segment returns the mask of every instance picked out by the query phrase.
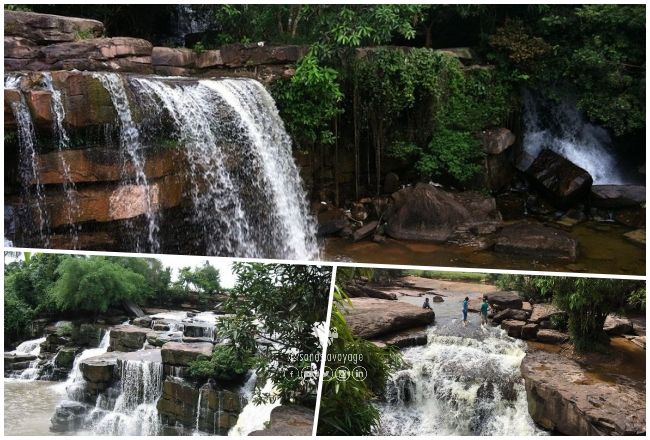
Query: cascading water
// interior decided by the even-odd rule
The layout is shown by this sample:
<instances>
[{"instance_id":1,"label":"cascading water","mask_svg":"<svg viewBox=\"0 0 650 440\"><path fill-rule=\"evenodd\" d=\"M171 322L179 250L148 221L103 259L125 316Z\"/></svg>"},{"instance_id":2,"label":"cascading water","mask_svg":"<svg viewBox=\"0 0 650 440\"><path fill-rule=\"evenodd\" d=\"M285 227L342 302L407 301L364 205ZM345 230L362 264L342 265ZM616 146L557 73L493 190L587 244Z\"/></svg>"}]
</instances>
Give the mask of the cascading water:
<instances>
[{"instance_id":1,"label":"cascading water","mask_svg":"<svg viewBox=\"0 0 650 440\"><path fill-rule=\"evenodd\" d=\"M27 205L25 215L30 218L35 214L36 226L38 230L41 244L45 247L49 247L49 223L45 203L45 196L43 186L40 181L37 169L36 144L36 135L31 116L23 93L19 88L22 75L5 75L4 89L14 89L19 91L21 98L10 106L16 122L20 150L19 175L22 185L23 196ZM33 194L30 190L33 183Z\"/></svg>"},{"instance_id":2,"label":"cascading water","mask_svg":"<svg viewBox=\"0 0 650 440\"><path fill-rule=\"evenodd\" d=\"M526 392L519 368L525 353L524 342L508 337L502 329L482 327L473 337L437 334L435 327L429 330L427 346L409 348L403 352L406 368L393 374L387 384L386 401L380 404L381 426L379 434L386 435L540 435L545 433L536 427L528 412Z\"/></svg>"},{"instance_id":3,"label":"cascading water","mask_svg":"<svg viewBox=\"0 0 650 440\"><path fill-rule=\"evenodd\" d=\"M245 436L256 430L261 430L265 428L265 424L270 420L271 411L280 405L279 398L276 402L270 403L254 404L253 397L257 379L257 375L253 372L247 381L242 387L241 394L248 402L239 415L236 425L232 427L228 433L229 436ZM274 386L272 382L268 381L261 391L265 394L274 392Z\"/></svg>"},{"instance_id":4,"label":"cascading water","mask_svg":"<svg viewBox=\"0 0 650 440\"><path fill-rule=\"evenodd\" d=\"M144 168L145 160L139 131L133 118L129 101L124 84L120 75L113 73L96 73L92 75L100 81L109 94L119 120L120 132L120 151L123 156L124 174L127 163L131 164L135 173L135 184L144 188L145 196L143 200L148 227L148 249L141 249L141 244L137 242L135 252L145 250L155 253L161 248L158 239L158 218L156 206L158 202L158 194L149 186Z\"/></svg>"},{"instance_id":5,"label":"cascading water","mask_svg":"<svg viewBox=\"0 0 650 440\"><path fill-rule=\"evenodd\" d=\"M40 361L38 357L40 355L41 345L45 340L47 338L43 337L33 340L28 340L18 345L11 353L18 355L25 355L38 356L35 360L31 361L29 367L22 371L20 374L12 375L12 378L27 380L33 380L37 379L39 372L39 365Z\"/></svg>"},{"instance_id":6,"label":"cascading water","mask_svg":"<svg viewBox=\"0 0 650 440\"><path fill-rule=\"evenodd\" d=\"M70 144L70 139L64 125L65 111L60 91L54 87L51 72L44 72L43 75L45 89L51 92L52 100L53 126L57 141L58 152L60 153L64 150L69 148ZM63 155L59 154L64 181L63 184L66 202L68 205L66 212L73 248L77 248L78 238L78 226L74 224L73 220L77 217L79 207L75 185L71 177L71 173L70 166Z\"/></svg>"},{"instance_id":7,"label":"cascading water","mask_svg":"<svg viewBox=\"0 0 650 440\"><path fill-rule=\"evenodd\" d=\"M62 384L69 398L73 400L81 400L81 394L83 391L84 385L84 381L80 366L82 361L106 353L110 342L110 331L107 331L103 336L97 348L90 348L83 351L75 357L72 368L68 376L68 379Z\"/></svg>"},{"instance_id":8,"label":"cascading water","mask_svg":"<svg viewBox=\"0 0 650 440\"><path fill-rule=\"evenodd\" d=\"M93 421L92 433L96 435L160 435L161 423L156 405L162 393L163 367L161 362L146 360L123 360L120 368L121 385L120 394L112 408L104 406L107 402L102 399L98 399L97 406L89 417Z\"/></svg>"},{"instance_id":9,"label":"cascading water","mask_svg":"<svg viewBox=\"0 0 650 440\"><path fill-rule=\"evenodd\" d=\"M174 123L175 137L186 154L193 206L191 222L199 226L202 232L199 245L212 255L236 255L242 257L314 258L318 252L315 240L315 224L309 214L298 171L291 157L291 144L271 97L256 80L203 80L198 83L147 78L133 78L130 82L146 111L155 120L170 120Z\"/></svg>"},{"instance_id":10,"label":"cascading water","mask_svg":"<svg viewBox=\"0 0 650 440\"><path fill-rule=\"evenodd\" d=\"M593 179L595 184L625 184L625 173L621 171L618 162L611 149L611 138L605 129L587 121L584 115L580 113L576 106L564 101L556 103L535 95L526 89L523 94L524 110L524 125L523 148L527 156L519 166L523 169L528 168L543 149L550 149L564 157L589 172Z\"/></svg>"}]
</instances>

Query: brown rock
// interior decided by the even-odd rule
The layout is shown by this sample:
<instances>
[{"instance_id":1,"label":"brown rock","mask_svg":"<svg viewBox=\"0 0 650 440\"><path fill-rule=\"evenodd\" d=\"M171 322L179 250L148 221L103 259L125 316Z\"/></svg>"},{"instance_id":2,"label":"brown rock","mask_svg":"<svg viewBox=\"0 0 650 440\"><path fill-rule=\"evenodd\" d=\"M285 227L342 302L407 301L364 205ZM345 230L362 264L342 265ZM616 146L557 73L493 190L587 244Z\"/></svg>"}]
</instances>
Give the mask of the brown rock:
<instances>
[{"instance_id":1,"label":"brown rock","mask_svg":"<svg viewBox=\"0 0 650 440\"><path fill-rule=\"evenodd\" d=\"M587 171L579 167L551 150L545 149L539 155L528 169L527 173L532 179L534 184L544 192L549 197L551 202L560 207L566 207L579 200L587 196L591 187L593 180Z\"/></svg>"},{"instance_id":2,"label":"brown rock","mask_svg":"<svg viewBox=\"0 0 650 440\"><path fill-rule=\"evenodd\" d=\"M145 40L127 37L115 37L113 38L96 38L74 42L49 45L41 49L44 63L52 66L52 70L58 69L69 70L73 69L84 70L122 70L120 64L111 60L126 57L150 57L152 50L152 44Z\"/></svg>"},{"instance_id":3,"label":"brown rock","mask_svg":"<svg viewBox=\"0 0 650 440\"><path fill-rule=\"evenodd\" d=\"M354 231L352 238L352 242L357 242L371 236L377 228L379 223L378 221L371 221Z\"/></svg>"},{"instance_id":4,"label":"brown rock","mask_svg":"<svg viewBox=\"0 0 650 440\"><path fill-rule=\"evenodd\" d=\"M281 64L294 63L305 55L307 48L303 46L285 45L287 46L270 46L254 44L234 44L225 46L220 49L221 58L224 64L229 67L236 67L251 66L265 64Z\"/></svg>"},{"instance_id":5,"label":"brown rock","mask_svg":"<svg viewBox=\"0 0 650 440\"><path fill-rule=\"evenodd\" d=\"M4 10L4 30L5 36L15 36L25 38L33 41L39 44L47 44L63 42L71 42L85 35L97 37L101 36L104 32L104 27L102 23L96 20L37 13Z\"/></svg>"},{"instance_id":6,"label":"brown rock","mask_svg":"<svg viewBox=\"0 0 650 440\"><path fill-rule=\"evenodd\" d=\"M435 318L434 312L405 302L385 300L373 298L351 298L351 307L346 307L346 320L355 336L369 339L392 334L402 330L428 325L434 322Z\"/></svg>"},{"instance_id":7,"label":"brown rock","mask_svg":"<svg viewBox=\"0 0 650 440\"><path fill-rule=\"evenodd\" d=\"M24 59L31 59L36 58L39 54L39 46L32 41L21 37L4 36L4 54L5 58Z\"/></svg>"},{"instance_id":8,"label":"brown rock","mask_svg":"<svg viewBox=\"0 0 650 440\"><path fill-rule=\"evenodd\" d=\"M417 328L413 329L409 329L397 332L384 337L377 338L370 341L381 346L392 346L400 348L407 348L409 347L426 345L428 338L426 328Z\"/></svg>"},{"instance_id":9,"label":"brown rock","mask_svg":"<svg viewBox=\"0 0 650 440\"><path fill-rule=\"evenodd\" d=\"M122 325L111 328L108 352L111 351L127 352L140 350L146 341L147 335L151 330L149 329L131 325Z\"/></svg>"},{"instance_id":10,"label":"brown rock","mask_svg":"<svg viewBox=\"0 0 650 440\"><path fill-rule=\"evenodd\" d=\"M510 309L508 308L497 313L493 316L492 321L497 324L505 320L509 320L526 321L528 314L524 310Z\"/></svg>"},{"instance_id":11,"label":"brown rock","mask_svg":"<svg viewBox=\"0 0 650 440\"><path fill-rule=\"evenodd\" d=\"M534 351L527 354L520 367L527 391L529 413L535 422L545 428L566 435L579 436L602 435L645 435L645 418L646 412L645 391L643 387L638 388L625 381L609 382L594 380L592 375L577 363L560 355L541 351Z\"/></svg>"},{"instance_id":12,"label":"brown rock","mask_svg":"<svg viewBox=\"0 0 650 440\"><path fill-rule=\"evenodd\" d=\"M609 314L606 318L603 329L607 334L612 335L618 335L635 334L633 325L632 321L627 318L613 314Z\"/></svg>"},{"instance_id":13,"label":"brown rock","mask_svg":"<svg viewBox=\"0 0 650 440\"><path fill-rule=\"evenodd\" d=\"M536 339L538 330L539 330L539 325L537 324L529 323L525 325L524 325L521 330L521 338L524 339L528 340L532 339Z\"/></svg>"},{"instance_id":14,"label":"brown rock","mask_svg":"<svg viewBox=\"0 0 650 440\"><path fill-rule=\"evenodd\" d=\"M508 309L518 310L522 308L522 301L520 296L518 292L502 291L498 291L496 292L492 292L485 294L491 307L498 311Z\"/></svg>"},{"instance_id":15,"label":"brown rock","mask_svg":"<svg viewBox=\"0 0 650 440\"><path fill-rule=\"evenodd\" d=\"M483 132L483 145L485 152L491 155L497 155L503 152L512 145L513 145L516 139L515 135L509 130L505 128L496 128L498 129L487 130Z\"/></svg>"},{"instance_id":16,"label":"brown rock","mask_svg":"<svg viewBox=\"0 0 650 440\"><path fill-rule=\"evenodd\" d=\"M4 89L4 119L5 127L16 127L15 117L12 109L12 105L20 102L21 98L21 94L19 90L9 89Z\"/></svg>"},{"instance_id":17,"label":"brown rock","mask_svg":"<svg viewBox=\"0 0 650 440\"><path fill-rule=\"evenodd\" d=\"M197 58L195 63L196 67L201 69L223 65L223 61L219 50L207 50L200 53Z\"/></svg>"},{"instance_id":18,"label":"brown rock","mask_svg":"<svg viewBox=\"0 0 650 440\"><path fill-rule=\"evenodd\" d=\"M85 380L89 382L97 384L97 383L104 384L111 382L113 380L115 367L117 366L117 360L118 354L114 353L106 353L101 355L83 360L80 364L80 369Z\"/></svg>"},{"instance_id":19,"label":"brown rock","mask_svg":"<svg viewBox=\"0 0 650 440\"><path fill-rule=\"evenodd\" d=\"M567 233L559 229L548 227L536 222L531 222L525 221L503 227L496 241L494 248L495 252L517 255L529 256L534 258L557 259L572 261L576 260L578 252L578 242Z\"/></svg>"},{"instance_id":20,"label":"brown rock","mask_svg":"<svg viewBox=\"0 0 650 440\"><path fill-rule=\"evenodd\" d=\"M167 342L162 347L162 359L164 364L179 366L188 366L191 362L201 358L210 358L212 354L213 344L205 342L194 343L172 342Z\"/></svg>"},{"instance_id":21,"label":"brown rock","mask_svg":"<svg viewBox=\"0 0 650 440\"><path fill-rule=\"evenodd\" d=\"M532 305L532 312L529 321L533 323L538 323L542 321L550 320L552 316L563 314L565 313L552 304L548 303L540 303Z\"/></svg>"},{"instance_id":22,"label":"brown rock","mask_svg":"<svg viewBox=\"0 0 650 440\"><path fill-rule=\"evenodd\" d=\"M50 126L53 120L52 109L52 96L51 92L43 90L31 90L25 94L25 98L30 110L31 115L35 124L43 126Z\"/></svg>"},{"instance_id":23,"label":"brown rock","mask_svg":"<svg viewBox=\"0 0 650 440\"><path fill-rule=\"evenodd\" d=\"M393 194L394 204L386 213L387 225L386 233L396 239L445 242L456 232L461 229L466 229L487 223L500 223L501 218L496 208L495 200L475 192L450 193L428 184L419 184L414 187L407 187Z\"/></svg>"},{"instance_id":24,"label":"brown rock","mask_svg":"<svg viewBox=\"0 0 650 440\"><path fill-rule=\"evenodd\" d=\"M551 329L540 329L537 333L537 341L555 344L561 344L569 341L569 337L567 334Z\"/></svg>"},{"instance_id":25,"label":"brown rock","mask_svg":"<svg viewBox=\"0 0 650 440\"><path fill-rule=\"evenodd\" d=\"M151 54L151 63L155 66L163 65L163 66L186 67L194 67L197 59L197 55L195 51L191 49L181 48L157 47L153 47Z\"/></svg>"},{"instance_id":26,"label":"brown rock","mask_svg":"<svg viewBox=\"0 0 650 440\"><path fill-rule=\"evenodd\" d=\"M506 331L509 336L516 338L521 338L522 330L526 323L525 321L513 320L505 320L501 322L501 327Z\"/></svg>"},{"instance_id":27,"label":"brown rock","mask_svg":"<svg viewBox=\"0 0 650 440\"><path fill-rule=\"evenodd\" d=\"M591 204L596 207L609 209L614 208L618 208L637 207L645 203L646 197L646 187L641 185L593 185L591 188Z\"/></svg>"},{"instance_id":28,"label":"brown rock","mask_svg":"<svg viewBox=\"0 0 650 440\"><path fill-rule=\"evenodd\" d=\"M266 429L251 432L249 435L254 436L311 436L313 427L314 416L314 410L306 407L295 405L282 405L272 410L269 425Z\"/></svg>"}]
</instances>

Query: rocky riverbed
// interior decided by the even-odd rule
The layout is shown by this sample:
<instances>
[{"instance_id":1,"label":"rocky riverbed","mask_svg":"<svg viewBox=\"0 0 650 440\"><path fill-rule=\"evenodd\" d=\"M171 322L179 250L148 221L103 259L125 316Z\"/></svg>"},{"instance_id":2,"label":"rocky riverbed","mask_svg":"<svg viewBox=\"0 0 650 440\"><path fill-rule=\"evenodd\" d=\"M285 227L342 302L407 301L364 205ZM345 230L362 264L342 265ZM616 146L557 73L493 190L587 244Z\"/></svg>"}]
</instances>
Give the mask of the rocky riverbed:
<instances>
[{"instance_id":1,"label":"rocky riverbed","mask_svg":"<svg viewBox=\"0 0 650 440\"><path fill-rule=\"evenodd\" d=\"M609 353L581 355L573 352L568 335L552 328L552 318L563 313L550 304L531 304L522 300L518 293L501 291L493 285L408 277L389 285L360 284L352 288L352 307L358 310L347 314L347 320L353 332L380 345L394 345L402 349L406 363L389 381L385 402L380 403L382 422L380 433L391 435L479 434L530 435L552 432L569 435L592 435L596 434L639 435L645 433L645 319L609 315L604 328L612 338ZM491 325L483 327L477 314L481 299L485 296L489 299ZM464 328L461 319L461 302L466 295L471 298L469 324ZM424 297L429 297L436 322L422 323Z\"/></svg>"}]
</instances>

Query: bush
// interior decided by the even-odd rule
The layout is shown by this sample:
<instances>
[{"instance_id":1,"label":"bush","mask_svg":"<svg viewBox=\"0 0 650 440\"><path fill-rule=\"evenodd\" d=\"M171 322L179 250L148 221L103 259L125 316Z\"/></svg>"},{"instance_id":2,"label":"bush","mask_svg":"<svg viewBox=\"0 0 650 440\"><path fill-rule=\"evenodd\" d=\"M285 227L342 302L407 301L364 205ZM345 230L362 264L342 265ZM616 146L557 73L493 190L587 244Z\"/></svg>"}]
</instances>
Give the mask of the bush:
<instances>
[{"instance_id":1,"label":"bush","mask_svg":"<svg viewBox=\"0 0 650 440\"><path fill-rule=\"evenodd\" d=\"M252 368L254 363L252 356L240 353L233 346L216 346L212 354L212 357L208 360L197 360L192 362L189 367L190 376L198 380L206 380L211 378L218 381L229 382L237 382L243 379L247 372Z\"/></svg>"}]
</instances>

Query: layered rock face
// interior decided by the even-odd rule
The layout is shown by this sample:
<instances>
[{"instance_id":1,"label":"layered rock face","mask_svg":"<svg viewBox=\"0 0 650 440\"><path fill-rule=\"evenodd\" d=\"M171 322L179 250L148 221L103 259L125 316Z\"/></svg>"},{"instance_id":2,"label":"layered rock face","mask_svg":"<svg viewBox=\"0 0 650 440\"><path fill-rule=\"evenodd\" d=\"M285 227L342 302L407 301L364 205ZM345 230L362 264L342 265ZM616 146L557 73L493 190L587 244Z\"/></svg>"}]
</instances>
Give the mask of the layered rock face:
<instances>
[{"instance_id":1,"label":"layered rock face","mask_svg":"<svg viewBox=\"0 0 650 440\"><path fill-rule=\"evenodd\" d=\"M645 424L645 393L630 384L600 381L592 376L580 365L557 354L535 351L527 354L521 365L521 371L524 378L528 397L529 411L534 421L546 429L557 431L565 435L644 435L646 431Z\"/></svg>"},{"instance_id":2,"label":"layered rock face","mask_svg":"<svg viewBox=\"0 0 650 440\"><path fill-rule=\"evenodd\" d=\"M5 10L5 58L4 63L6 71L28 70L35 71L69 69L180 76L246 76L268 81L281 77L291 76L295 71L294 64L305 55L307 48L303 46L288 45L284 46L267 46L255 44L237 44L225 46L219 50L207 50L199 53L191 49L179 48L155 47L147 40L125 37L103 37L104 27L100 21L44 14Z\"/></svg>"}]
</instances>

